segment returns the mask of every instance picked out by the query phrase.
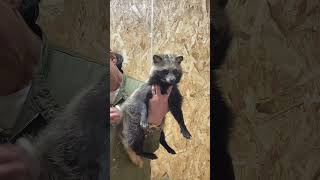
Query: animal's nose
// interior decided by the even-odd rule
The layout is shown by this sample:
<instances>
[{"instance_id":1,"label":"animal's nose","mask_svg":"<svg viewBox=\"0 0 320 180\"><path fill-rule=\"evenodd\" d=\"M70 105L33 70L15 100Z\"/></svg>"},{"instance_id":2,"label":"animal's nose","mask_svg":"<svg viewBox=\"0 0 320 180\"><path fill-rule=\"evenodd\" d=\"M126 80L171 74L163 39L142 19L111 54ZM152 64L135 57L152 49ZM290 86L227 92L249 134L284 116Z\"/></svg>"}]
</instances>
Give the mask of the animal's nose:
<instances>
[{"instance_id":1,"label":"animal's nose","mask_svg":"<svg viewBox=\"0 0 320 180\"><path fill-rule=\"evenodd\" d=\"M174 82L175 84L175 79L169 79L169 83L173 84Z\"/></svg>"},{"instance_id":2,"label":"animal's nose","mask_svg":"<svg viewBox=\"0 0 320 180\"><path fill-rule=\"evenodd\" d=\"M171 84L175 83L176 79L173 75L169 74L166 78L166 81Z\"/></svg>"}]
</instances>

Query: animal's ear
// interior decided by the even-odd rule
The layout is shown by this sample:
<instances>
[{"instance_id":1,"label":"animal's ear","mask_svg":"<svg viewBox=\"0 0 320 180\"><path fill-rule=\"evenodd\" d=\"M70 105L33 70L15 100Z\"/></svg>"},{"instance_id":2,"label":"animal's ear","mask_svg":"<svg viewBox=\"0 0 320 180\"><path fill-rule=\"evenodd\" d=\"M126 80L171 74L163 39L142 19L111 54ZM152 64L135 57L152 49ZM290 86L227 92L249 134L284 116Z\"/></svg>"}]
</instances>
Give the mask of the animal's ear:
<instances>
[{"instance_id":1,"label":"animal's ear","mask_svg":"<svg viewBox=\"0 0 320 180\"><path fill-rule=\"evenodd\" d=\"M175 61L180 64L183 60L183 56L179 56L175 58Z\"/></svg>"},{"instance_id":2,"label":"animal's ear","mask_svg":"<svg viewBox=\"0 0 320 180\"><path fill-rule=\"evenodd\" d=\"M154 64L158 64L162 62L162 58L160 56L156 55L154 55L153 58L153 62Z\"/></svg>"}]
</instances>

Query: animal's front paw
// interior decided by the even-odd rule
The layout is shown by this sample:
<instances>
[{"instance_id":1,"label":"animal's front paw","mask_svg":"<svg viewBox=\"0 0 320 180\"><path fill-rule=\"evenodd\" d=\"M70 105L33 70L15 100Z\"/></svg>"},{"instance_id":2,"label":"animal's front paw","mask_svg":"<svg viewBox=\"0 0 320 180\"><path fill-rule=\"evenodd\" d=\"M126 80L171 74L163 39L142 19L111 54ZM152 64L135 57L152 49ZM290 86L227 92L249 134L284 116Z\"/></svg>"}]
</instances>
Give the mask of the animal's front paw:
<instances>
[{"instance_id":1,"label":"animal's front paw","mask_svg":"<svg viewBox=\"0 0 320 180\"><path fill-rule=\"evenodd\" d=\"M186 139L191 139L192 136L191 136L190 132L186 129L182 129L181 132Z\"/></svg>"},{"instance_id":2,"label":"animal's front paw","mask_svg":"<svg viewBox=\"0 0 320 180\"><path fill-rule=\"evenodd\" d=\"M140 121L140 126L144 129L146 129L148 126L148 122Z\"/></svg>"}]
</instances>

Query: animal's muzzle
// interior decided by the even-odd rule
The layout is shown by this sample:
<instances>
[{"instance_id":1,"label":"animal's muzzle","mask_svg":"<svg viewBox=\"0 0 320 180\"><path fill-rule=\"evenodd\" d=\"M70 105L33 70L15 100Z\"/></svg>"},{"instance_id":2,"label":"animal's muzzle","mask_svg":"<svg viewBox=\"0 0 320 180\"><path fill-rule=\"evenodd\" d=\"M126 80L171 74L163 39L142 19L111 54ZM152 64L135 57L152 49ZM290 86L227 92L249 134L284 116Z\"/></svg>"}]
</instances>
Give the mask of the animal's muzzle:
<instances>
[{"instance_id":1,"label":"animal's muzzle","mask_svg":"<svg viewBox=\"0 0 320 180\"><path fill-rule=\"evenodd\" d=\"M176 81L176 77L173 75L169 74L166 78L166 81L170 84L174 84Z\"/></svg>"}]
</instances>

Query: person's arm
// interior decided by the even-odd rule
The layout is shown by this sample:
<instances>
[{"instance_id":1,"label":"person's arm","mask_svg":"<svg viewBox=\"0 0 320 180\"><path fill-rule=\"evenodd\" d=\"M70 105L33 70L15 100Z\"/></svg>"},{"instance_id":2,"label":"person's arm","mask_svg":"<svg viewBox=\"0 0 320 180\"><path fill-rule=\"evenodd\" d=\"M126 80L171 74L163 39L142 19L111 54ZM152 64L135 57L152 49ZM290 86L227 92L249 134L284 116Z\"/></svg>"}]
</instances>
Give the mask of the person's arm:
<instances>
[{"instance_id":1,"label":"person's arm","mask_svg":"<svg viewBox=\"0 0 320 180\"><path fill-rule=\"evenodd\" d=\"M167 94L161 94L160 87L158 86L152 87L153 96L149 101L149 113L148 119L149 127L147 132L145 136L144 147L145 151L149 152L153 152L157 150L159 147L159 143L161 132L163 128L164 122L164 118L166 114L169 110L168 105L168 98L171 92L172 87L169 88Z\"/></svg>"},{"instance_id":2,"label":"person's arm","mask_svg":"<svg viewBox=\"0 0 320 180\"><path fill-rule=\"evenodd\" d=\"M144 150L148 152L152 152L156 151L159 147L159 142L161 133L163 126L163 121L166 114L169 110L168 105L168 98L171 91L172 87L169 88L167 94L162 95L159 86L154 87L156 88L152 88L153 96L149 101L149 106L148 119L149 127L145 135L144 148ZM111 124L115 124L119 123L120 119L120 110L114 107L110 107L110 122Z\"/></svg>"}]
</instances>

